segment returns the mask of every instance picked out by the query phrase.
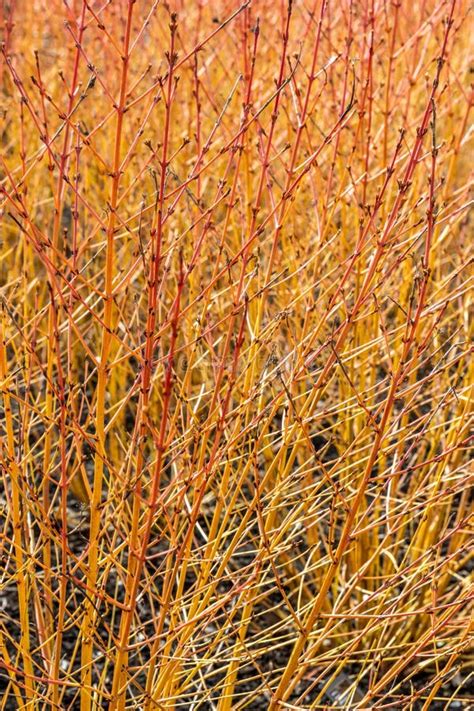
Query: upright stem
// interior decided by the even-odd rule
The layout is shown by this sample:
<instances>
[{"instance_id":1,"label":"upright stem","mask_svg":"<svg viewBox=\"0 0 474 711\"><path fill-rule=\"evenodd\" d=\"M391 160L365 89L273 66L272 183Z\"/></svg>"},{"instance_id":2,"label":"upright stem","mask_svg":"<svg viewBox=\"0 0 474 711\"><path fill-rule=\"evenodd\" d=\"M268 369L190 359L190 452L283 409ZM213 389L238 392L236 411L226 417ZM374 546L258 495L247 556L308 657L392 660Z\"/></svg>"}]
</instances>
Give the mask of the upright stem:
<instances>
[{"instance_id":1,"label":"upright stem","mask_svg":"<svg viewBox=\"0 0 474 711\"><path fill-rule=\"evenodd\" d=\"M125 704L128 650L127 649L131 626L137 602L137 594L160 488L161 471L165 447L172 382L174 351L177 335L177 323L179 315L180 297L183 285L183 274L179 275L178 290L172 322L172 334L164 381L163 404L161 415L157 456L154 466L148 505L148 511L141 540L139 540L139 522L142 505L142 470L144 461L141 446L146 435L149 400L153 367L157 313L157 303L163 234L163 219L166 178L168 170L168 156L170 136L171 113L173 94L175 57L175 39L177 27L177 16L172 14L170 26L171 39L169 54L169 70L167 80L166 105L160 168L160 179L156 210L151 233L151 251L148 280L148 302L139 409L140 417L137 460L136 465L136 483L134 487L134 500L130 538L131 563L129 567L126 584L126 598L127 610L122 613L120 624L119 639L112 685L112 697L110 709L123 709Z\"/></svg>"},{"instance_id":2,"label":"upright stem","mask_svg":"<svg viewBox=\"0 0 474 711\"><path fill-rule=\"evenodd\" d=\"M119 99L116 109L116 124L111 192L106 234L105 292L102 339L96 395L95 431L97 439L96 451L94 461L94 473L90 511L90 526L87 577L87 585L89 592L84 604L85 608L81 629L82 640L81 655L82 672L81 677L81 711L90 711L92 698L92 675L93 641L96 626L97 612L95 605L94 596L98 575L98 558L101 518L102 487L106 452L105 423L105 407L109 368L108 364L113 332L113 282L115 263L115 246L114 242L116 219L116 211L121 173L120 169L123 126L127 92L127 82L130 56L129 52L132 24L133 8L136 0L128 0L128 10L123 45L121 81Z\"/></svg>"}]
</instances>

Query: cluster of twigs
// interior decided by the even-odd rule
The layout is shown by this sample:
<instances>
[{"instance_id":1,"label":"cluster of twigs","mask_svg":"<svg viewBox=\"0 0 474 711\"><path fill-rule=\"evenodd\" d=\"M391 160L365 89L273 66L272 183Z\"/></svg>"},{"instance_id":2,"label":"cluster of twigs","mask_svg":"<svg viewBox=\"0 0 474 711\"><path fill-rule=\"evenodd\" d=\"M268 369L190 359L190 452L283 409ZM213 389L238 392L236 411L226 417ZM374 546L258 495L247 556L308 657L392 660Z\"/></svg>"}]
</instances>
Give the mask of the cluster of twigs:
<instances>
[{"instance_id":1,"label":"cluster of twigs","mask_svg":"<svg viewBox=\"0 0 474 711\"><path fill-rule=\"evenodd\" d=\"M2 7L0 208L1 212L1 546L0 679L3 709L167 709L468 708L473 672L469 665L473 589L469 452L471 443L473 361L470 356L470 171L469 2L462 0L270 0L197 2L145 0L5 0Z\"/></svg>"}]
</instances>

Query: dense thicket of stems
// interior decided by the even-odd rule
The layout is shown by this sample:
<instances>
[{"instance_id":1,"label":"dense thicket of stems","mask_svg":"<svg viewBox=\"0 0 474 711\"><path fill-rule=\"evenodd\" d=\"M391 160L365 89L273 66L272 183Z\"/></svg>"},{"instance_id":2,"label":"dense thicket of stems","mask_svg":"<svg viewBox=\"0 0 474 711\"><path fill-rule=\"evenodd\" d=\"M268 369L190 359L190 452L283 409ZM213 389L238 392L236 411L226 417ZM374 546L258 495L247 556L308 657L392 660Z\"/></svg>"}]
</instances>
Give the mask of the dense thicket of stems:
<instances>
[{"instance_id":1,"label":"dense thicket of stems","mask_svg":"<svg viewBox=\"0 0 474 711\"><path fill-rule=\"evenodd\" d=\"M2 709L367 709L469 708L472 699L472 466L472 257L469 239L472 197L469 53L471 26L468 0L264 0L197 2L146 0L5 0L1 6L0 305L1 550L0 679Z\"/></svg>"}]
</instances>

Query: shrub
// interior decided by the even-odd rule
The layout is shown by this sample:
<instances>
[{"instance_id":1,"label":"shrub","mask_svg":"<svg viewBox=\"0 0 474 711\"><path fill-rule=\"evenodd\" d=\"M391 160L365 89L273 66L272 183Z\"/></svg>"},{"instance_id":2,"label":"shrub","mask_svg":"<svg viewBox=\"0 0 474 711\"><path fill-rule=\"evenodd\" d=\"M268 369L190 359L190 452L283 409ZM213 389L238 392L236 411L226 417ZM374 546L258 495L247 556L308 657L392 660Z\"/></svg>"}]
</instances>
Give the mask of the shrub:
<instances>
[{"instance_id":1,"label":"shrub","mask_svg":"<svg viewBox=\"0 0 474 711\"><path fill-rule=\"evenodd\" d=\"M473 599L469 454L473 364L470 355L470 148L469 3L455 0L388 0L208 2L10 0L3 4L1 206L2 224L0 365L2 448L2 708L158 709L453 708L469 704L469 619Z\"/></svg>"}]
</instances>

